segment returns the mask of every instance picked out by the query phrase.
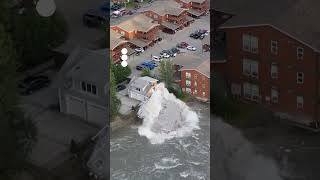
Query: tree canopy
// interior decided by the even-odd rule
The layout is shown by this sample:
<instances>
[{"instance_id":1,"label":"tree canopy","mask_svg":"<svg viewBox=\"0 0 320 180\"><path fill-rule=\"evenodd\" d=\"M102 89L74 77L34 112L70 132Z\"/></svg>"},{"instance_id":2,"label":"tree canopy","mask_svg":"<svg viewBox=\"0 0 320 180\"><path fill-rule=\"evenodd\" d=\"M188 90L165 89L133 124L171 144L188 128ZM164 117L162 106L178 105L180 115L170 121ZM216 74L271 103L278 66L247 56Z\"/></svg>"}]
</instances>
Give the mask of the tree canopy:
<instances>
[{"instance_id":1,"label":"tree canopy","mask_svg":"<svg viewBox=\"0 0 320 180\"><path fill-rule=\"evenodd\" d=\"M14 171L19 169L23 164L33 144L36 140L37 131L35 126L30 119L26 118L19 106L19 97L17 89L17 85L18 75L16 71L17 67L16 58L16 52L10 38L10 34L5 27L7 18L6 14L0 13L0 20L5 20L0 22L0 140L1 144L0 153L0 177L6 177L9 171ZM6 8L1 1L0 4L0 12Z\"/></svg>"},{"instance_id":2,"label":"tree canopy","mask_svg":"<svg viewBox=\"0 0 320 180\"><path fill-rule=\"evenodd\" d=\"M159 70L160 74L160 78L165 84L168 89L172 87L172 84L174 80L174 70L173 63L170 61L161 61L160 64L160 68Z\"/></svg>"}]
</instances>

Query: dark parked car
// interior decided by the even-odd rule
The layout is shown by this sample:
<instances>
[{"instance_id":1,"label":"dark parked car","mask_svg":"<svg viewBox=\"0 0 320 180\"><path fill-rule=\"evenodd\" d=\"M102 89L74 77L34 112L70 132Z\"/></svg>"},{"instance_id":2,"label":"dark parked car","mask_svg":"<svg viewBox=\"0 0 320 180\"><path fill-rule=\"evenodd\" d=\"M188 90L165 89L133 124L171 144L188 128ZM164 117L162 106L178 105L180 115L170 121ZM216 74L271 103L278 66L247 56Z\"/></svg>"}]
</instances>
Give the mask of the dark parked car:
<instances>
[{"instance_id":1,"label":"dark parked car","mask_svg":"<svg viewBox=\"0 0 320 180\"><path fill-rule=\"evenodd\" d=\"M116 90L118 92L123 90L127 87L125 85L121 84L119 85L117 85Z\"/></svg>"},{"instance_id":2,"label":"dark parked car","mask_svg":"<svg viewBox=\"0 0 320 180\"><path fill-rule=\"evenodd\" d=\"M24 80L20 82L18 86L19 90L19 91L22 95L26 95L34 93L33 92L49 86L50 82L49 78L46 76L33 76L31 77L25 78Z\"/></svg>"},{"instance_id":3,"label":"dark parked car","mask_svg":"<svg viewBox=\"0 0 320 180\"><path fill-rule=\"evenodd\" d=\"M178 48L174 47L172 49L171 47L171 51L174 55L174 53L180 53L180 50Z\"/></svg>"},{"instance_id":4,"label":"dark parked car","mask_svg":"<svg viewBox=\"0 0 320 180\"><path fill-rule=\"evenodd\" d=\"M183 48L183 49L187 47L189 44L185 42L180 42L182 43L178 43L177 46L179 48Z\"/></svg>"},{"instance_id":5,"label":"dark parked car","mask_svg":"<svg viewBox=\"0 0 320 180\"><path fill-rule=\"evenodd\" d=\"M102 5L100 8L96 9L91 9L86 12L83 16L83 23L88 26L93 27L97 27L103 25L104 25L108 22L109 18L110 11L109 11L108 7L105 6L107 5Z\"/></svg>"},{"instance_id":6,"label":"dark parked car","mask_svg":"<svg viewBox=\"0 0 320 180\"><path fill-rule=\"evenodd\" d=\"M137 65L136 68L137 70L141 70L145 67L138 65Z\"/></svg>"},{"instance_id":7,"label":"dark parked car","mask_svg":"<svg viewBox=\"0 0 320 180\"><path fill-rule=\"evenodd\" d=\"M111 6L111 10L114 11L121 9L121 5L119 4L114 4Z\"/></svg>"}]
</instances>

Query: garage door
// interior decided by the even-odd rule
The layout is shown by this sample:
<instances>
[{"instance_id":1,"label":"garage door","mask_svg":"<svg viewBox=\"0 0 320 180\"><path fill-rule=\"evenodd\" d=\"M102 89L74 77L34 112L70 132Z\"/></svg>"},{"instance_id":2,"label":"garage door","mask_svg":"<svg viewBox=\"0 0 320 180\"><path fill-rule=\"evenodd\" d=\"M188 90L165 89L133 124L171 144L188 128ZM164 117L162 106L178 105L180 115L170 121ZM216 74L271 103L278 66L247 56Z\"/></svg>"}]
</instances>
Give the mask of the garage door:
<instances>
[{"instance_id":1,"label":"garage door","mask_svg":"<svg viewBox=\"0 0 320 180\"><path fill-rule=\"evenodd\" d=\"M108 119L107 115L107 111L105 107L94 105L96 104L87 103L87 119L89 123L92 123L97 125L102 126L106 125Z\"/></svg>"},{"instance_id":2,"label":"garage door","mask_svg":"<svg viewBox=\"0 0 320 180\"><path fill-rule=\"evenodd\" d=\"M82 100L71 96L67 96L66 101L67 106L66 111L67 109L67 114L70 114L75 115L81 118L85 119L85 102Z\"/></svg>"}]
</instances>

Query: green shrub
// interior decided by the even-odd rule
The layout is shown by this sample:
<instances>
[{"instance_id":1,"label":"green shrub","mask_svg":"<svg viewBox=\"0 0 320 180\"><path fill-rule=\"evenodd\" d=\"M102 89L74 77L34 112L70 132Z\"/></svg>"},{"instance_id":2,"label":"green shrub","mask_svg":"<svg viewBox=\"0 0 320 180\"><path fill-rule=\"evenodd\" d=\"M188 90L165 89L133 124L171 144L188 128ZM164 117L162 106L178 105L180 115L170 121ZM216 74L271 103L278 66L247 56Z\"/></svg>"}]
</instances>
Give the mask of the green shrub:
<instances>
[{"instance_id":1,"label":"green shrub","mask_svg":"<svg viewBox=\"0 0 320 180\"><path fill-rule=\"evenodd\" d=\"M144 68L142 71L141 76L149 76L150 77L151 76L151 72L148 68Z\"/></svg>"},{"instance_id":2,"label":"green shrub","mask_svg":"<svg viewBox=\"0 0 320 180\"><path fill-rule=\"evenodd\" d=\"M118 64L113 64L112 67L112 71L114 75L116 84L120 83L126 80L128 76L132 75L131 74L131 70L129 66L124 67Z\"/></svg>"}]
</instances>

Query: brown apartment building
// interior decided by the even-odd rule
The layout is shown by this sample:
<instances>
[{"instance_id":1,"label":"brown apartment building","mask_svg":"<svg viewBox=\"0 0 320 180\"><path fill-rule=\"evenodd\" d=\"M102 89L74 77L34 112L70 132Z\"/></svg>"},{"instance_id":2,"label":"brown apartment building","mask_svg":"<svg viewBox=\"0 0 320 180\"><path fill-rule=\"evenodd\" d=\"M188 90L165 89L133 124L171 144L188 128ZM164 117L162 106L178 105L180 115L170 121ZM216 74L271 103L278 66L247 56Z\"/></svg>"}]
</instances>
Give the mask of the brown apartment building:
<instances>
[{"instance_id":1,"label":"brown apartment building","mask_svg":"<svg viewBox=\"0 0 320 180\"><path fill-rule=\"evenodd\" d=\"M160 24L161 24L162 30L169 33L174 33L180 29L184 27L189 25L193 20L192 18L188 17L187 9L181 8L179 3L178 3L173 0L163 0L159 1L156 1L152 3L149 7L145 8L143 14L151 18L156 22Z\"/></svg>"},{"instance_id":2,"label":"brown apartment building","mask_svg":"<svg viewBox=\"0 0 320 180\"><path fill-rule=\"evenodd\" d=\"M189 16L190 15L194 17L198 17L202 15L208 11L209 7L209 0L176 0L176 2L180 3L182 8L184 8L188 9Z\"/></svg>"},{"instance_id":3,"label":"brown apartment building","mask_svg":"<svg viewBox=\"0 0 320 180\"><path fill-rule=\"evenodd\" d=\"M173 61L174 64L176 68L175 77L175 82L179 84L183 91L188 93L200 100L203 101L209 101L210 99L210 60L207 58L186 53L185 54L181 54L176 57Z\"/></svg>"},{"instance_id":4,"label":"brown apartment building","mask_svg":"<svg viewBox=\"0 0 320 180\"><path fill-rule=\"evenodd\" d=\"M146 48L149 46L152 46L155 42L159 40L158 31L159 33L159 24L154 22L153 21L152 19L148 17L143 14L139 14L117 25L111 26L111 29L121 35L124 39L128 41L129 45L133 48L137 47Z\"/></svg>"},{"instance_id":5,"label":"brown apartment building","mask_svg":"<svg viewBox=\"0 0 320 180\"><path fill-rule=\"evenodd\" d=\"M110 32L110 50L112 58L112 60L116 63L120 61L121 51L122 48L129 48L129 46L128 42L122 35L111 29Z\"/></svg>"},{"instance_id":6,"label":"brown apartment building","mask_svg":"<svg viewBox=\"0 0 320 180\"><path fill-rule=\"evenodd\" d=\"M220 27L216 38L221 43L214 51L213 71L222 74L228 85L231 94L234 98L247 103L259 104L273 111L275 115L283 119L287 119L299 126L316 129L319 129L320 111L320 96L319 91L320 83L320 66L319 62L320 48L320 26L317 22L320 13L316 7L320 7L320 2L311 0L297 1L283 1L271 0L267 1L245 0L240 4L235 0L220 0L215 2L215 9L235 15Z\"/></svg>"}]
</instances>

